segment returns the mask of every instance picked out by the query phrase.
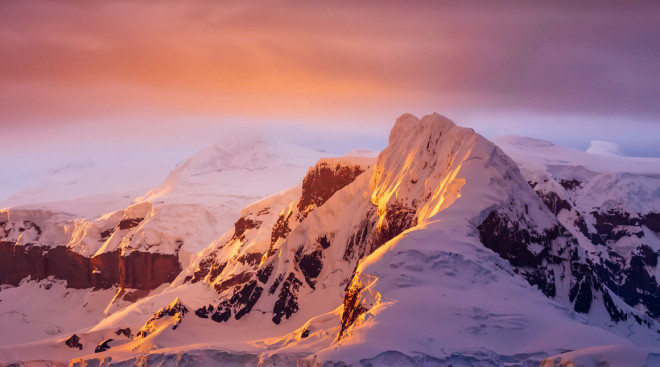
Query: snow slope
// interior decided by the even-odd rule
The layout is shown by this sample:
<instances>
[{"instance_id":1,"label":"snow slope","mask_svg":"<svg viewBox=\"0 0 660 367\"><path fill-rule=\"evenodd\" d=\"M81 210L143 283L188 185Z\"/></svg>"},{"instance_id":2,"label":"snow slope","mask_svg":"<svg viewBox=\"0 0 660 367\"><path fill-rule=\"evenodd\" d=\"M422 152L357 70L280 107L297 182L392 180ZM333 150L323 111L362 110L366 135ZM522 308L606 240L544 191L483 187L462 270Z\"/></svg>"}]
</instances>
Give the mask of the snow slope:
<instances>
[{"instance_id":1,"label":"snow slope","mask_svg":"<svg viewBox=\"0 0 660 367\"><path fill-rule=\"evenodd\" d=\"M148 160L135 157L130 161L125 160L97 162L93 161L88 161L76 163L50 170L44 175L28 185L25 189L10 196L0 201L0 208L17 207L34 210L39 209L57 212L69 213L73 217L93 218L130 205L134 199L159 183L174 166L178 163L172 159Z\"/></svg>"},{"instance_id":2,"label":"snow slope","mask_svg":"<svg viewBox=\"0 0 660 367\"><path fill-rule=\"evenodd\" d=\"M116 202L114 194L98 194L94 200L85 197L57 202L36 203L3 209L0 213L0 241L2 261L0 272L4 282L18 286L1 292L0 299L5 310L0 315L0 325L14 325L14 315L20 314L27 321L21 325L21 338L2 340L2 345L41 339L49 335L44 330L59 330L67 332L84 324L91 325L131 302L156 292L161 282L169 283L203 249L229 229L238 217L241 208L273 192L293 185L303 177L305 172L320 156L320 152L292 145L267 142L258 137L246 138L219 143L196 154L174 170L162 185L136 200L134 195ZM34 196L26 191L24 195L32 200L49 199L61 194L66 199L70 188L72 196L77 190L76 185L89 186L87 190L102 189L114 182L140 189L140 177L152 175L153 167L145 167L140 171L117 171L113 177L90 174L90 167L72 167L63 171L55 172L43 184L45 196ZM62 293L76 294L76 301L50 303L45 301L28 308L7 301L20 295L29 299L59 299L53 291L44 291L43 284L64 282ZM109 292L104 306L67 326L61 321L55 322L57 328L49 326L57 314L66 315L85 312L84 299ZM104 214L99 212L109 207L114 209ZM20 282L27 276L32 282ZM130 174L124 181L123 174Z\"/></svg>"}]
</instances>

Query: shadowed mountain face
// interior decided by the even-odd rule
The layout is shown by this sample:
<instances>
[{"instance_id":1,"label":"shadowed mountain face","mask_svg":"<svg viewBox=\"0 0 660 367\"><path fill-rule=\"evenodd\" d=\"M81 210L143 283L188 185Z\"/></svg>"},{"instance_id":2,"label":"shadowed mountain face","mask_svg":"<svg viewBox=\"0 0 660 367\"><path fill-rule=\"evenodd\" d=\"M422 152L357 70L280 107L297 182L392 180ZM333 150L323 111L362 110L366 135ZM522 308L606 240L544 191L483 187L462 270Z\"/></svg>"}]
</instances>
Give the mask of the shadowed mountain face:
<instances>
[{"instance_id":1,"label":"shadowed mountain face","mask_svg":"<svg viewBox=\"0 0 660 367\"><path fill-rule=\"evenodd\" d=\"M577 181L575 186L560 185L566 180L559 179L560 186L539 185L534 182L530 183L543 201L550 207L554 207L563 225L584 243L588 245L587 257L590 259L589 272L596 276L595 283L601 287L605 287L632 307L640 306L648 316L660 321L660 287L656 278L658 261L657 237L660 232L654 225L655 212L638 213L619 208L604 211L586 207L580 207L579 198L575 198L579 193L571 195L580 189L581 182ZM610 316L615 320L627 317L610 306ZM589 310L588 304L592 294L584 294L585 311ZM556 206L556 202L561 202L561 206Z\"/></svg>"},{"instance_id":2,"label":"shadowed mountain face","mask_svg":"<svg viewBox=\"0 0 660 367\"><path fill-rule=\"evenodd\" d=\"M579 243L588 262L588 273L593 275L592 283L606 292L603 301L608 303L608 311L613 321L630 317L616 309L609 294L617 296L628 305L656 320L660 320L660 289L657 279L660 229L657 224L660 210L660 172L654 169L653 160L595 155L556 146L550 143L519 137L506 137L497 141L507 151L519 165L531 188ZM572 291L576 298L583 298L583 311L588 311L592 294L583 289ZM537 147L531 155L525 153L532 145ZM647 323L636 316L632 317L638 322Z\"/></svg>"}]
</instances>

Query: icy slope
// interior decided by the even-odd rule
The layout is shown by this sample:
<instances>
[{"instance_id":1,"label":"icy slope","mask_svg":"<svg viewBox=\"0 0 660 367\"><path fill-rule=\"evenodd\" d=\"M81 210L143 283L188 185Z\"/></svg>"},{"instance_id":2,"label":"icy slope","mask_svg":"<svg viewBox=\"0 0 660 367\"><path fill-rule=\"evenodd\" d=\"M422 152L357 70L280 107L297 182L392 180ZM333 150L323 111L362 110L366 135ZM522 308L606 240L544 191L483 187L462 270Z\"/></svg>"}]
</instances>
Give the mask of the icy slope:
<instances>
[{"instance_id":1,"label":"icy slope","mask_svg":"<svg viewBox=\"0 0 660 367\"><path fill-rule=\"evenodd\" d=\"M34 210L44 210L68 213L75 217L93 218L108 212L114 211L130 205L135 198L157 185L176 164L177 162L167 157L162 157L157 160L149 157L141 157L137 156L130 159L120 157L108 159L102 162L94 161L85 161L71 164L53 169L29 184L25 189L6 198L0 198L0 208L18 207Z\"/></svg>"},{"instance_id":2,"label":"icy slope","mask_svg":"<svg viewBox=\"0 0 660 367\"><path fill-rule=\"evenodd\" d=\"M297 182L304 174L307 168L324 155L323 153L299 146L282 143L269 142L262 138L244 137L226 141L222 141L199 152L173 170L161 185L142 196L137 198L136 202L149 201L155 204L200 204L215 210L223 228L230 228L237 217L238 210L268 195L288 188Z\"/></svg>"}]
</instances>

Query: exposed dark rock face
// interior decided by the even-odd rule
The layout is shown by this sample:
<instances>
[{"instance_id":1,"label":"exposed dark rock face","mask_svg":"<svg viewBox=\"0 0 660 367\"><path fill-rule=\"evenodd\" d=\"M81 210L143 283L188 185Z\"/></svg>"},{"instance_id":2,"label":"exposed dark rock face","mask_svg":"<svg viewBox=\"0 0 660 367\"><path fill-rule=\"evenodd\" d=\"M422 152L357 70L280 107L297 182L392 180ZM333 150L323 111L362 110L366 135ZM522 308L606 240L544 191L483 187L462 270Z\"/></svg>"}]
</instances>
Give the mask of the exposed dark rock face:
<instances>
[{"instance_id":1,"label":"exposed dark rock face","mask_svg":"<svg viewBox=\"0 0 660 367\"><path fill-rule=\"evenodd\" d=\"M196 269L192 275L187 277L185 281L191 281L192 283L196 283L204 279L208 275L210 274L212 280L220 274L226 265L226 263L221 264L225 266L223 266L218 270L219 266L218 266L214 257L210 256L201 261Z\"/></svg>"},{"instance_id":2,"label":"exposed dark rock face","mask_svg":"<svg viewBox=\"0 0 660 367\"><path fill-rule=\"evenodd\" d=\"M227 265L227 262L218 263L214 260L212 260L211 263L210 269L208 273L209 275L209 280L213 281L214 280L223 272Z\"/></svg>"},{"instance_id":3,"label":"exposed dark rock face","mask_svg":"<svg viewBox=\"0 0 660 367\"><path fill-rule=\"evenodd\" d=\"M273 266L272 263L270 264L265 266L259 269L257 273L257 278L261 283L266 284L268 281L273 270Z\"/></svg>"},{"instance_id":4,"label":"exposed dark rock face","mask_svg":"<svg viewBox=\"0 0 660 367\"><path fill-rule=\"evenodd\" d=\"M273 311L274 315L272 319L275 324L280 324L283 317L288 318L299 310L297 299L298 292L302 284L302 282L296 277L294 273L290 273L283 283L277 300L274 305Z\"/></svg>"},{"instance_id":5,"label":"exposed dark rock face","mask_svg":"<svg viewBox=\"0 0 660 367\"><path fill-rule=\"evenodd\" d=\"M277 277L270 288L269 289L268 294L270 295L274 294L283 280L284 278L284 274L281 274L277 276Z\"/></svg>"},{"instance_id":6,"label":"exposed dark rock face","mask_svg":"<svg viewBox=\"0 0 660 367\"><path fill-rule=\"evenodd\" d=\"M627 267L623 272L625 279L623 283L614 288L619 296L629 305L634 306L641 304L645 306L647 310L647 314L654 318L660 318L660 287L655 276L649 273L647 267L656 267L658 263L658 255L647 246L642 246L637 253L633 254Z\"/></svg>"},{"instance_id":7,"label":"exposed dark rock face","mask_svg":"<svg viewBox=\"0 0 660 367\"><path fill-rule=\"evenodd\" d=\"M98 255L89 259L91 285L98 289L105 289L115 286L144 290L152 290L164 283L171 283L182 270L177 255L163 254L134 251L125 256L121 256L121 250L116 250Z\"/></svg>"},{"instance_id":8,"label":"exposed dark rock face","mask_svg":"<svg viewBox=\"0 0 660 367\"><path fill-rule=\"evenodd\" d=\"M600 226L604 230L608 230L612 227L619 226L636 226L640 224L640 219L632 217L630 213L624 212L620 210L610 210L606 212L602 212L594 211L591 213L596 220L596 226L597 230Z\"/></svg>"},{"instance_id":9,"label":"exposed dark rock face","mask_svg":"<svg viewBox=\"0 0 660 367\"><path fill-rule=\"evenodd\" d=\"M139 300L148 296L150 292L149 290L139 290L141 289L130 291L123 288L120 288L120 293L118 297L120 297L125 301L133 303L138 301Z\"/></svg>"},{"instance_id":10,"label":"exposed dark rock face","mask_svg":"<svg viewBox=\"0 0 660 367\"><path fill-rule=\"evenodd\" d=\"M629 305L634 307L642 304L646 310L646 314L656 319L660 319L660 287L654 274L654 270L658 265L658 255L649 245L642 243L629 256L629 261L613 250L608 251L607 256L601 255L600 262L596 264L596 270L603 283ZM595 243L601 243L611 248L613 244L625 237L635 237L645 241L642 225L652 229L654 223L649 224L649 218L653 218L656 213L650 213L646 215L631 214L621 210L610 210L606 212L595 211L590 213L595 221L596 234L589 238ZM620 318L615 311L611 311L610 316L614 318ZM593 241L595 236L600 241Z\"/></svg>"},{"instance_id":11,"label":"exposed dark rock face","mask_svg":"<svg viewBox=\"0 0 660 367\"><path fill-rule=\"evenodd\" d=\"M99 353L104 352L110 349L111 348L109 344L109 343L113 341L113 339L109 339L105 340L98 345L97 345L95 349L95 353Z\"/></svg>"},{"instance_id":12,"label":"exposed dark rock face","mask_svg":"<svg viewBox=\"0 0 660 367\"><path fill-rule=\"evenodd\" d=\"M246 282L251 279L252 273L241 273L232 276L226 279L219 283L214 285L214 287L219 294L226 290L233 286L241 284Z\"/></svg>"},{"instance_id":13,"label":"exposed dark rock face","mask_svg":"<svg viewBox=\"0 0 660 367\"><path fill-rule=\"evenodd\" d=\"M83 350L83 346L81 342L81 338L75 334L74 334L66 340L65 343L68 347L73 349L78 348L76 349Z\"/></svg>"},{"instance_id":14,"label":"exposed dark rock face","mask_svg":"<svg viewBox=\"0 0 660 367\"><path fill-rule=\"evenodd\" d=\"M417 210L398 203L392 203L387 206L387 210L383 213L384 219L379 226L376 214L376 208L374 207L356 229L356 231L350 236L345 249L344 260L349 261L362 259L372 253L384 244L416 224L415 214Z\"/></svg>"},{"instance_id":15,"label":"exposed dark rock face","mask_svg":"<svg viewBox=\"0 0 660 367\"><path fill-rule=\"evenodd\" d=\"M362 289L357 286L352 286L346 293L345 298L343 304L344 308L342 313L342 317L341 324L342 326L337 338L340 340L344 333L350 326L354 324L358 317L368 311L366 307L359 302L359 296Z\"/></svg>"},{"instance_id":16,"label":"exposed dark rock face","mask_svg":"<svg viewBox=\"0 0 660 367\"><path fill-rule=\"evenodd\" d=\"M508 260L528 281L532 285L538 286L547 297L554 297L556 293L555 276L552 264L559 264L563 261L560 257L551 253L553 241L557 240L561 235L564 241L568 240L568 235L563 228L555 227L546 230L542 233L535 232L517 222L512 220L505 214L494 211L478 226L480 241L488 248L494 251L503 258ZM531 251L533 243L541 246L540 251ZM565 249L560 247L558 251L560 256Z\"/></svg>"},{"instance_id":17,"label":"exposed dark rock face","mask_svg":"<svg viewBox=\"0 0 660 367\"><path fill-rule=\"evenodd\" d=\"M331 241L329 240L327 235L322 235L324 236L320 236L317 240L317 243L324 249L326 249L330 247L331 243Z\"/></svg>"},{"instance_id":18,"label":"exposed dark rock face","mask_svg":"<svg viewBox=\"0 0 660 367\"><path fill-rule=\"evenodd\" d=\"M245 238L244 235L245 232L250 229L257 228L260 226L261 222L256 220L244 217L242 217L237 221L236 221L234 225L235 229L233 239L239 239L243 240Z\"/></svg>"},{"instance_id":19,"label":"exposed dark rock face","mask_svg":"<svg viewBox=\"0 0 660 367\"><path fill-rule=\"evenodd\" d=\"M146 289L149 290L154 289L164 283L171 283L181 271L181 266L177 255L161 254L133 251L127 256L119 256L119 286L126 288Z\"/></svg>"},{"instance_id":20,"label":"exposed dark rock face","mask_svg":"<svg viewBox=\"0 0 660 367\"><path fill-rule=\"evenodd\" d=\"M309 170L303 181L302 192L301 198L297 206L301 216L300 220L304 219L311 210L322 205L335 193L354 181L364 170L360 165L345 165L337 164L333 166L325 162L321 162Z\"/></svg>"},{"instance_id":21,"label":"exposed dark rock face","mask_svg":"<svg viewBox=\"0 0 660 367\"><path fill-rule=\"evenodd\" d=\"M0 283L5 284L18 285L20 281L28 276L37 281L42 280L50 276L66 280L70 288L88 288L92 286L90 277L89 264L89 259L72 252L64 247L48 248L33 246L16 245L10 242L0 242Z\"/></svg>"},{"instance_id":22,"label":"exposed dark rock face","mask_svg":"<svg viewBox=\"0 0 660 367\"><path fill-rule=\"evenodd\" d=\"M594 226L601 238L605 242L614 243L624 237L635 235L640 238L644 235L641 229L634 230L630 227L639 227L641 223L640 218L631 217L630 213L616 210L610 210L610 211L603 213L595 211L590 214L595 218L596 222Z\"/></svg>"},{"instance_id":23,"label":"exposed dark rock face","mask_svg":"<svg viewBox=\"0 0 660 367\"><path fill-rule=\"evenodd\" d=\"M555 179L566 191L558 190L547 180L542 183L531 182L530 184L537 194L556 217L563 210L569 211L571 215L561 218L573 218L562 224L576 235L581 234L592 244L606 250L587 254L582 264L572 261L579 256L572 254L571 268L574 278L569 290L569 298L574 304L576 311L585 312L589 310L596 293L602 294L605 306L613 322L624 321L631 315L636 321L639 316L627 313L617 308L610 294L615 294L632 307L642 305L648 316L660 319L660 288L654 274L658 265L657 254L647 244L644 227L656 232L660 231L660 214L653 212L643 214L625 211L619 207L605 211L597 208L580 208L575 204L583 193L584 184L576 179ZM634 246L632 252L620 253L621 248L614 246L620 241L627 238ZM640 319L639 324L644 324L645 320Z\"/></svg>"},{"instance_id":24,"label":"exposed dark rock face","mask_svg":"<svg viewBox=\"0 0 660 367\"><path fill-rule=\"evenodd\" d=\"M198 309L194 312L197 317L201 318L208 319L209 316L208 316L210 312L213 312L213 306L211 305L207 306L204 306Z\"/></svg>"},{"instance_id":25,"label":"exposed dark rock face","mask_svg":"<svg viewBox=\"0 0 660 367\"><path fill-rule=\"evenodd\" d=\"M218 323L228 321L231 316L231 310L226 306L222 307L218 307L217 311L211 316L212 320Z\"/></svg>"},{"instance_id":26,"label":"exposed dark rock face","mask_svg":"<svg viewBox=\"0 0 660 367\"><path fill-rule=\"evenodd\" d=\"M258 300L263 290L263 288L259 286L255 280L253 280L243 285L239 290L237 290L232 297L229 302L236 308L238 308L235 314L235 319L237 320L249 313L254 305Z\"/></svg>"},{"instance_id":27,"label":"exposed dark rock face","mask_svg":"<svg viewBox=\"0 0 660 367\"><path fill-rule=\"evenodd\" d=\"M104 242L115 232L116 228L114 227L103 231L100 233L100 237L99 242Z\"/></svg>"},{"instance_id":28,"label":"exposed dark rock face","mask_svg":"<svg viewBox=\"0 0 660 367\"><path fill-rule=\"evenodd\" d=\"M66 280L68 287L78 289L88 288L105 289L115 286L146 290L151 290L164 283L168 283L174 280L181 270L177 255L172 255L134 251L126 256L121 256L120 250L101 254L92 258L88 258L74 252L63 246L53 247L25 246L3 241L0 245L0 283L15 285L28 276L37 281L53 276L58 279Z\"/></svg>"},{"instance_id":29,"label":"exposed dark rock face","mask_svg":"<svg viewBox=\"0 0 660 367\"><path fill-rule=\"evenodd\" d=\"M237 261L243 264L247 264L253 266L257 265L259 264L261 260L263 255L260 253L249 253L237 258Z\"/></svg>"},{"instance_id":30,"label":"exposed dark rock face","mask_svg":"<svg viewBox=\"0 0 660 367\"><path fill-rule=\"evenodd\" d=\"M560 179L559 182L561 186L565 189L570 191L574 191L579 188L582 188L583 184L579 180L573 179Z\"/></svg>"},{"instance_id":31,"label":"exposed dark rock face","mask_svg":"<svg viewBox=\"0 0 660 367\"><path fill-rule=\"evenodd\" d=\"M133 337L133 335L130 328L126 327L128 328L121 328L116 331L115 334L119 336L122 335L126 337L127 338L132 339Z\"/></svg>"},{"instance_id":32,"label":"exposed dark rock face","mask_svg":"<svg viewBox=\"0 0 660 367\"><path fill-rule=\"evenodd\" d=\"M349 261L355 257L361 258L365 256L366 252L366 245L368 236L372 233L376 224L375 213L375 209L374 207L367 217L363 219L356 229L350 237L346 246L343 258L345 261Z\"/></svg>"},{"instance_id":33,"label":"exposed dark rock face","mask_svg":"<svg viewBox=\"0 0 660 367\"><path fill-rule=\"evenodd\" d=\"M300 269L303 274L308 285L313 289L315 285L315 280L320 273L323 267L322 255L322 251L320 249L311 253L301 256L297 261Z\"/></svg>"},{"instance_id":34,"label":"exposed dark rock face","mask_svg":"<svg viewBox=\"0 0 660 367\"><path fill-rule=\"evenodd\" d=\"M557 193L551 191L549 192L538 192L537 194L554 215L556 216L563 210L571 210L572 207L568 201L561 198L559 196Z\"/></svg>"},{"instance_id":35,"label":"exposed dark rock face","mask_svg":"<svg viewBox=\"0 0 660 367\"><path fill-rule=\"evenodd\" d=\"M628 315L617 308L609 292L610 291L604 291L603 296L604 304L612 321L617 322L624 321L628 319Z\"/></svg>"},{"instance_id":36,"label":"exposed dark rock face","mask_svg":"<svg viewBox=\"0 0 660 367\"><path fill-rule=\"evenodd\" d=\"M241 273L235 274L221 275L228 263L219 264L215 259L217 252L202 261L189 279L193 282L208 278L218 293L234 292L217 305L214 312L201 308L196 311L199 317L209 317L218 322L226 321L231 317L238 319L249 313L264 292L264 288L269 281L274 270L273 261L268 261L277 250L276 245L279 240L287 238L293 228L305 219L310 212L327 201L333 194L355 180L364 170L362 166L342 163L336 164L321 162L309 170L304 180L301 196L295 207L289 207L281 214L272 228L270 246L266 253L244 253L230 260L229 264L240 263ZM269 296L279 291L274 307L273 322L278 323L284 318L288 318L298 310L297 294L304 278L307 284L313 288L322 269L323 250L330 247L333 235L325 234L319 236L312 246L302 246L310 250L305 253L299 252L295 257L296 272L285 271L277 276L267 289ZM235 224L233 240L242 240L248 230L259 227L263 223L250 215L240 218ZM217 276L224 276L219 282Z\"/></svg>"},{"instance_id":37,"label":"exposed dark rock face","mask_svg":"<svg viewBox=\"0 0 660 367\"><path fill-rule=\"evenodd\" d=\"M289 221L293 213L289 212L288 215L280 215L276 223L273 228L271 238L271 245L267 253L267 258L273 255L275 251L274 248L275 243L281 238L286 238L291 231L291 229L289 226Z\"/></svg>"},{"instance_id":38,"label":"exposed dark rock face","mask_svg":"<svg viewBox=\"0 0 660 367\"><path fill-rule=\"evenodd\" d=\"M644 218L643 219L642 223L646 226L651 230L657 233L660 233L660 213L651 212L651 213L646 214Z\"/></svg>"},{"instance_id":39,"label":"exposed dark rock face","mask_svg":"<svg viewBox=\"0 0 660 367\"><path fill-rule=\"evenodd\" d=\"M416 208L413 208L397 203L388 205L385 215L385 220L380 228L378 228L375 237L368 250L368 254L370 254L384 244L416 224L415 219Z\"/></svg>"},{"instance_id":40,"label":"exposed dark rock face","mask_svg":"<svg viewBox=\"0 0 660 367\"><path fill-rule=\"evenodd\" d=\"M126 230L134 228L138 226L144 219L145 218L131 218L120 221L118 227L121 230Z\"/></svg>"},{"instance_id":41,"label":"exposed dark rock face","mask_svg":"<svg viewBox=\"0 0 660 367\"><path fill-rule=\"evenodd\" d=\"M223 301L214 309L213 305L206 306L196 310L195 313L199 318L208 318L210 313L212 321L219 322L227 322L233 313L235 320L240 319L251 311L253 307L259 299L263 291L263 289L256 280L252 280L235 288L232 297Z\"/></svg>"},{"instance_id":42,"label":"exposed dark rock face","mask_svg":"<svg viewBox=\"0 0 660 367\"><path fill-rule=\"evenodd\" d=\"M173 302L173 303L167 306L162 308L155 313L145 324L140 330L137 335L138 338L144 338L148 336L151 331L153 331L153 323L154 321L168 317L172 318L173 320L172 330L176 330L183 320L185 316L188 312L188 308L183 305L178 298Z\"/></svg>"},{"instance_id":43,"label":"exposed dark rock face","mask_svg":"<svg viewBox=\"0 0 660 367\"><path fill-rule=\"evenodd\" d=\"M188 310L180 301L173 304L158 311L155 315L154 319L159 319L165 316L178 316L183 317L187 312L188 314Z\"/></svg>"},{"instance_id":44,"label":"exposed dark rock face","mask_svg":"<svg viewBox=\"0 0 660 367\"><path fill-rule=\"evenodd\" d=\"M578 262L577 248L571 257L572 261L571 266L571 272L573 276L570 287L569 294L569 300L574 303L574 311L581 313L588 313L591 307L593 296L592 288L601 288L593 283L598 282L593 278L592 267Z\"/></svg>"},{"instance_id":45,"label":"exposed dark rock face","mask_svg":"<svg viewBox=\"0 0 660 367\"><path fill-rule=\"evenodd\" d=\"M557 290L556 283L561 279L570 279L568 296L574 310L579 313L587 313L591 310L596 293L602 295L604 305L614 322L627 320L629 315L636 315L622 311L615 304L610 294L610 289L617 289L617 294L633 306L638 303L627 301L621 286L614 281L617 277L608 272L608 268L580 255L577 242L562 225L538 234L518 222L510 220L504 213L492 212L478 227L481 242L504 258L508 260L518 273L524 276L531 285L536 285L547 297L555 297ZM637 285L648 282L647 288L657 289L657 282L641 272L641 266L635 268L638 272L633 275L627 273L627 278ZM658 259L656 255L647 251L639 256L652 263ZM533 243L542 245L542 251L531 252L530 247ZM610 267L620 267L621 262L612 262ZM632 298L640 296L636 287ZM649 297L657 298L659 290ZM645 320L640 319L640 325Z\"/></svg>"},{"instance_id":46,"label":"exposed dark rock face","mask_svg":"<svg viewBox=\"0 0 660 367\"><path fill-rule=\"evenodd\" d=\"M599 245L606 246L605 242L597 232L590 232L590 231L584 218L580 213L577 213L578 218L576 219L574 223L576 227L579 231L581 233L595 245Z\"/></svg>"}]
</instances>

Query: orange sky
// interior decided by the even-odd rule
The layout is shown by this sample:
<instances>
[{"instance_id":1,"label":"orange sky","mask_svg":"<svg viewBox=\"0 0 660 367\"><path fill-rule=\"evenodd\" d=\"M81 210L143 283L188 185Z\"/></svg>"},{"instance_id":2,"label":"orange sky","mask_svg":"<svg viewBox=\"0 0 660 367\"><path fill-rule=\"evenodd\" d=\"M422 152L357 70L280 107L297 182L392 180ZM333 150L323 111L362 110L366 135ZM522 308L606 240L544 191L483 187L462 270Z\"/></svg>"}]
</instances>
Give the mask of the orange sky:
<instances>
[{"instance_id":1,"label":"orange sky","mask_svg":"<svg viewBox=\"0 0 660 367\"><path fill-rule=\"evenodd\" d=\"M490 137L512 133L529 135L583 148L592 139L616 140L634 154L660 155L656 137L660 135L660 13L660 2L637 2L511 1L247 1L171 0L155 1L3 0L0 9L0 169L37 164L23 152L45 155L82 145L121 149L116 139L162 146L176 138L192 147L209 143L224 129L249 124L277 124L297 135L303 125L306 132L300 138L334 136L347 145L381 146L395 118L407 111L419 115L437 111Z\"/></svg>"},{"instance_id":2,"label":"orange sky","mask_svg":"<svg viewBox=\"0 0 660 367\"><path fill-rule=\"evenodd\" d=\"M659 7L651 3L631 8L606 2L597 8L555 1L554 5L523 2L502 2L496 5L480 2L404 1L321 2L266 1L258 4L240 1L168 1L153 2L133 1L94 2L82 1L5 1L0 4L0 89L0 124L85 119L135 111L158 113L303 119L320 114L328 117L352 114L367 115L385 110L391 113L460 109L498 110L517 109L557 113L611 113L657 117L660 107L649 95L658 91L658 39Z\"/></svg>"}]
</instances>

